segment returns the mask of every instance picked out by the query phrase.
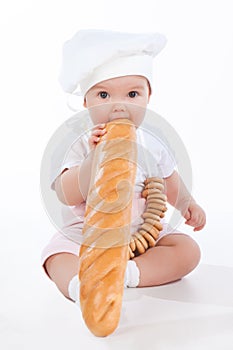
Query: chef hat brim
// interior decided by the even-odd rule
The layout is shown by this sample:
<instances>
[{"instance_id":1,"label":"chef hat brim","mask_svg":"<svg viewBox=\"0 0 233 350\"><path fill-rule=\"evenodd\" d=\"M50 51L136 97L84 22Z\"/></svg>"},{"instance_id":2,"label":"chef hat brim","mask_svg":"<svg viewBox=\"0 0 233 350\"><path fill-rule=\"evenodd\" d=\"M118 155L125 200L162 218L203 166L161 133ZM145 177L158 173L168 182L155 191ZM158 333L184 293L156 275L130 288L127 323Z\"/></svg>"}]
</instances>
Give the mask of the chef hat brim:
<instances>
[{"instance_id":1,"label":"chef hat brim","mask_svg":"<svg viewBox=\"0 0 233 350\"><path fill-rule=\"evenodd\" d=\"M166 43L166 39L164 35L157 33L141 33L143 34L117 32L101 30L83 30L77 32L73 37L64 44L63 49L62 63L60 72L59 81L64 91L71 93L79 89L84 96L90 88L99 82L116 77L131 75L141 75L147 78L151 85L152 79L153 58L162 50Z\"/></svg>"}]
</instances>

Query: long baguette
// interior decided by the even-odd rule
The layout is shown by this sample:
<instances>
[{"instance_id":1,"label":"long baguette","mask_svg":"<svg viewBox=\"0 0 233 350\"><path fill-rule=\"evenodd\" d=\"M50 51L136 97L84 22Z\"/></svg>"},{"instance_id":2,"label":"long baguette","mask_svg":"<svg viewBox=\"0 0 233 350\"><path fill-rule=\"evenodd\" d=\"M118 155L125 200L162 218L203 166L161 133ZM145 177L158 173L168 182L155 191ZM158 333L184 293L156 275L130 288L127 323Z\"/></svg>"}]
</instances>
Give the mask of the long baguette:
<instances>
[{"instance_id":1,"label":"long baguette","mask_svg":"<svg viewBox=\"0 0 233 350\"><path fill-rule=\"evenodd\" d=\"M103 337L109 335L117 328L120 317L124 284L124 277L128 256L128 244L130 240L130 228L132 201L136 172L137 155L136 138L136 130L134 124L126 119L118 119L108 123L106 127L107 131L98 144L95 150L90 186L88 194L83 232L83 242L80 251L80 265L79 269L80 289L80 302L83 318L88 328L94 335Z\"/></svg>"}]
</instances>

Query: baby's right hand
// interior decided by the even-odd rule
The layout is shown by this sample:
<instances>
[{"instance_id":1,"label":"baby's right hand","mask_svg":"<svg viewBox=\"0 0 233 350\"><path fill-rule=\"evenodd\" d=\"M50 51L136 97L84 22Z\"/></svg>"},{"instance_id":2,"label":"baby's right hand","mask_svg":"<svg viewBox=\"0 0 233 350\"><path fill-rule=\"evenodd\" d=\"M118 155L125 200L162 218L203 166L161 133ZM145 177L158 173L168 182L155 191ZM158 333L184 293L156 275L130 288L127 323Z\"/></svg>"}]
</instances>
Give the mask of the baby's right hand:
<instances>
[{"instance_id":1,"label":"baby's right hand","mask_svg":"<svg viewBox=\"0 0 233 350\"><path fill-rule=\"evenodd\" d=\"M104 135L106 133L106 129L105 128L106 124L97 124L92 131L91 135L88 142L91 149L94 149L99 141L100 141L100 137Z\"/></svg>"}]
</instances>

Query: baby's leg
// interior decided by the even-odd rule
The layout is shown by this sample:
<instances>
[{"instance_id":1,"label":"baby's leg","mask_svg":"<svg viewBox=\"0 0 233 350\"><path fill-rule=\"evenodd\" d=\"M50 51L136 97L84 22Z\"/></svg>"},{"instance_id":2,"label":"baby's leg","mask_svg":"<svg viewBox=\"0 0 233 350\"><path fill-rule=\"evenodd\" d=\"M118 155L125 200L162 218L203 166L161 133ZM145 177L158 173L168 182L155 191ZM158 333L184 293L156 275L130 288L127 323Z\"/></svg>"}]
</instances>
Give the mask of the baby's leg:
<instances>
[{"instance_id":1,"label":"baby's leg","mask_svg":"<svg viewBox=\"0 0 233 350\"><path fill-rule=\"evenodd\" d=\"M72 280L74 276L77 276L78 272L78 256L75 255L70 253L59 253L51 256L46 260L45 264L45 268L49 276L56 285L58 288L66 298L71 299L69 295L68 289L70 281Z\"/></svg>"},{"instance_id":2,"label":"baby's leg","mask_svg":"<svg viewBox=\"0 0 233 350\"><path fill-rule=\"evenodd\" d=\"M192 271L198 264L200 260L200 249L196 242L190 237L184 234L180 234L172 234L162 237L155 247L149 249L143 254L133 259L136 263L140 272L140 278L139 287L154 286L169 283L180 279Z\"/></svg>"}]
</instances>

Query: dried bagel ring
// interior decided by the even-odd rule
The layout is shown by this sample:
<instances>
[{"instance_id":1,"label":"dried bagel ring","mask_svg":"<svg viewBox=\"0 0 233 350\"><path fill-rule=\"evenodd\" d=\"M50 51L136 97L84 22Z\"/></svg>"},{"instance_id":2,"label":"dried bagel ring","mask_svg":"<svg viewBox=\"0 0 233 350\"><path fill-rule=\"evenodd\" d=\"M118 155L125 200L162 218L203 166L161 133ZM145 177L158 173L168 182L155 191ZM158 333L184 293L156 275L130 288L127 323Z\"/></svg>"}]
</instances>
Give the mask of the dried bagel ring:
<instances>
[{"instance_id":1,"label":"dried bagel ring","mask_svg":"<svg viewBox=\"0 0 233 350\"><path fill-rule=\"evenodd\" d=\"M158 191L160 190L153 188L149 188L151 189L144 189L142 192L142 196L143 198L147 198L148 195L156 193L160 193L162 191Z\"/></svg>"},{"instance_id":2,"label":"dried bagel ring","mask_svg":"<svg viewBox=\"0 0 233 350\"><path fill-rule=\"evenodd\" d=\"M160 231L163 229L163 226L159 221L148 218L146 220L145 218L145 223L146 223L150 224L154 226Z\"/></svg>"},{"instance_id":3,"label":"dried bagel ring","mask_svg":"<svg viewBox=\"0 0 233 350\"><path fill-rule=\"evenodd\" d=\"M139 240L140 240L140 241L143 245L145 249L148 249L148 243L144 237L143 238L143 234L142 236L139 232L137 232L133 235Z\"/></svg>"},{"instance_id":4,"label":"dried bagel ring","mask_svg":"<svg viewBox=\"0 0 233 350\"><path fill-rule=\"evenodd\" d=\"M129 245L133 252L134 251L136 250L136 246L133 236L130 241Z\"/></svg>"},{"instance_id":5,"label":"dried bagel ring","mask_svg":"<svg viewBox=\"0 0 233 350\"><path fill-rule=\"evenodd\" d=\"M130 259L134 258L135 255L129 245L128 255L128 259Z\"/></svg>"},{"instance_id":6,"label":"dried bagel ring","mask_svg":"<svg viewBox=\"0 0 233 350\"><path fill-rule=\"evenodd\" d=\"M145 187L147 189L153 188L160 189L164 189L164 185L162 183L154 182L150 182L146 184Z\"/></svg>"},{"instance_id":7,"label":"dried bagel ring","mask_svg":"<svg viewBox=\"0 0 233 350\"><path fill-rule=\"evenodd\" d=\"M145 229L140 229L139 233L140 231L141 235L142 233L144 237L144 233L146 233L150 234L155 241L157 240L159 236L159 231L157 231L158 233L156 234L152 233L148 233L150 232L143 230Z\"/></svg>"},{"instance_id":8,"label":"dried bagel ring","mask_svg":"<svg viewBox=\"0 0 233 350\"><path fill-rule=\"evenodd\" d=\"M148 205L150 203L151 204L152 203L156 203L160 205L165 205L165 201L161 199L148 199L147 201Z\"/></svg>"},{"instance_id":9,"label":"dried bagel ring","mask_svg":"<svg viewBox=\"0 0 233 350\"><path fill-rule=\"evenodd\" d=\"M143 254L145 251L145 249L142 243L137 239L135 239L135 242L137 250L139 253L139 254Z\"/></svg>"},{"instance_id":10,"label":"dried bagel ring","mask_svg":"<svg viewBox=\"0 0 233 350\"><path fill-rule=\"evenodd\" d=\"M160 199L166 201L167 201L167 196L163 193L156 193L148 195L147 200L154 199Z\"/></svg>"},{"instance_id":11,"label":"dried bagel ring","mask_svg":"<svg viewBox=\"0 0 233 350\"><path fill-rule=\"evenodd\" d=\"M164 230L163 229L163 225L160 223L162 222L156 221L155 222L153 225L153 227L160 231Z\"/></svg>"},{"instance_id":12,"label":"dried bagel ring","mask_svg":"<svg viewBox=\"0 0 233 350\"><path fill-rule=\"evenodd\" d=\"M148 203L147 209L153 209L158 210L163 212L167 210L166 206L164 204Z\"/></svg>"},{"instance_id":13,"label":"dried bagel ring","mask_svg":"<svg viewBox=\"0 0 233 350\"><path fill-rule=\"evenodd\" d=\"M159 221L161 217L160 216L156 214L150 213L146 211L146 213L145 211L142 215L142 219L143 217L146 221L147 218L154 220L158 220Z\"/></svg>"},{"instance_id":14,"label":"dried bagel ring","mask_svg":"<svg viewBox=\"0 0 233 350\"><path fill-rule=\"evenodd\" d=\"M151 182L158 182L163 184L164 182L165 181L161 178L155 177L150 177L152 178L148 178L144 181L145 185Z\"/></svg>"},{"instance_id":15,"label":"dried bagel ring","mask_svg":"<svg viewBox=\"0 0 233 350\"><path fill-rule=\"evenodd\" d=\"M141 229L143 229L149 233L156 239L158 238L159 234L159 230L157 229L153 226L149 224L143 223L145 224L141 225Z\"/></svg>"},{"instance_id":16,"label":"dried bagel ring","mask_svg":"<svg viewBox=\"0 0 233 350\"><path fill-rule=\"evenodd\" d=\"M158 183L150 183L146 185L145 188L147 190L151 189L156 190L162 191L164 190L164 186L162 184Z\"/></svg>"},{"instance_id":17,"label":"dried bagel ring","mask_svg":"<svg viewBox=\"0 0 233 350\"><path fill-rule=\"evenodd\" d=\"M163 211L167 209L166 204L165 202L159 203L155 202L157 203L148 203L147 208L151 208Z\"/></svg>"},{"instance_id":18,"label":"dried bagel ring","mask_svg":"<svg viewBox=\"0 0 233 350\"><path fill-rule=\"evenodd\" d=\"M154 221L156 222L152 225L149 223L147 222L143 222L145 223L141 226L142 228L143 229L150 233L152 229L155 229L157 231L162 231L163 227L163 225L158 221ZM155 233L156 235L156 232Z\"/></svg>"},{"instance_id":19,"label":"dried bagel ring","mask_svg":"<svg viewBox=\"0 0 233 350\"><path fill-rule=\"evenodd\" d=\"M138 232L144 236L142 237L146 237L144 238L148 241L149 247L154 247L156 243L156 241L153 237L152 235L151 235L147 232L143 230L141 230Z\"/></svg>"},{"instance_id":20,"label":"dried bagel ring","mask_svg":"<svg viewBox=\"0 0 233 350\"><path fill-rule=\"evenodd\" d=\"M163 211L152 208L147 208L146 212L158 215L162 218L163 216L164 218L164 212Z\"/></svg>"}]
</instances>

